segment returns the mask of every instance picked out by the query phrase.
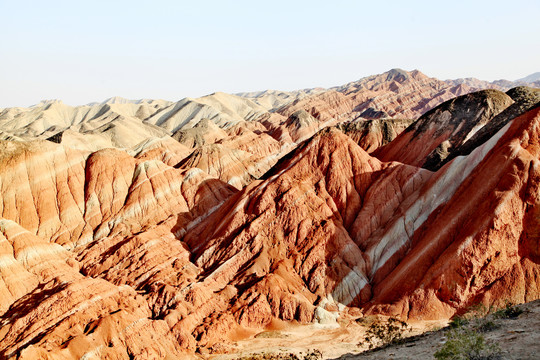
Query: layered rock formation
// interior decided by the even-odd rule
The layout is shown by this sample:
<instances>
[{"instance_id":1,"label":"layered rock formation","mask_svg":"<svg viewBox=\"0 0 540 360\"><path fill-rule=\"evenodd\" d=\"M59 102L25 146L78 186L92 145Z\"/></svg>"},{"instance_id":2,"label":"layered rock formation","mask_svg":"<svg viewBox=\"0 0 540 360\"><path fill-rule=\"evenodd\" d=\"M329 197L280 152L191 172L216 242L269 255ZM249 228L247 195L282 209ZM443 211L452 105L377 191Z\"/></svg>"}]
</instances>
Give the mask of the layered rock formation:
<instances>
[{"instance_id":1,"label":"layered rock formation","mask_svg":"<svg viewBox=\"0 0 540 360\"><path fill-rule=\"evenodd\" d=\"M45 101L30 108L9 108L0 110L0 140L23 140L44 139L83 151L95 151L106 148L119 148L147 159L159 159L170 165L178 163L199 147L219 143L233 150L241 150L256 155L259 170L264 172L283 155L324 127L350 121L363 122L370 119L391 118L416 118L426 111L451 97L487 87L501 88L500 85L469 79L442 81L428 77L417 71L407 72L396 68L383 74L372 76L332 89L308 89L290 92L267 91L234 95L217 93L196 99L186 98L176 102L146 99L134 101L116 97L103 102L74 107L66 105L59 101ZM355 135L367 138L361 146L371 151L402 131L402 127L381 128L373 122L365 135ZM248 143L238 140L238 128L242 133L249 132L265 137L261 152L252 136L244 136ZM188 150L178 147L168 140L169 136L186 146ZM246 185L249 177L245 177L239 184ZM270 136L276 141L268 141Z\"/></svg>"},{"instance_id":2,"label":"layered rock formation","mask_svg":"<svg viewBox=\"0 0 540 360\"><path fill-rule=\"evenodd\" d=\"M199 168L211 175L220 179L240 189L264 173L264 171L260 171L256 166L256 159L250 154L241 150L234 150L220 144L212 144L199 147L186 158L176 165L177 168L184 169Z\"/></svg>"},{"instance_id":3,"label":"layered rock formation","mask_svg":"<svg viewBox=\"0 0 540 360\"><path fill-rule=\"evenodd\" d=\"M378 75L370 76L348 84L312 94L305 95L291 102L280 107L275 111L288 117L296 111L303 110L322 121L327 121L331 119L342 121L361 119L368 120L386 118L406 118L415 119L446 100L481 89L491 88L508 90L510 88L474 79L463 79L442 81L434 78L430 78L417 70L409 72L399 69L393 69L385 73ZM249 97L254 101L265 98L265 93L242 94Z\"/></svg>"},{"instance_id":4,"label":"layered rock formation","mask_svg":"<svg viewBox=\"0 0 540 360\"><path fill-rule=\"evenodd\" d=\"M354 116L369 119L374 119L390 117L411 118L417 118L425 112L446 100L475 90L475 88L464 85L451 85L443 81L428 77L417 70L410 72L399 69L393 69L383 74L367 77L335 89L347 96L354 103Z\"/></svg>"},{"instance_id":5,"label":"layered rock formation","mask_svg":"<svg viewBox=\"0 0 540 360\"><path fill-rule=\"evenodd\" d=\"M540 111L538 107L510 122L488 141L464 157L457 158L439 170L421 192L424 199L420 220L407 233L411 246L406 255L401 259L393 259L400 264L387 270L388 275L374 287L373 312L383 310L411 317L436 317L442 314L451 315L457 310L463 311L470 305L479 303L501 305L504 301L517 302L531 301L539 297L539 283L538 240L534 234L538 225L535 210L538 206L538 151ZM438 200L427 201L432 196ZM404 219L408 219L410 215L405 213Z\"/></svg>"},{"instance_id":6,"label":"layered rock formation","mask_svg":"<svg viewBox=\"0 0 540 360\"><path fill-rule=\"evenodd\" d=\"M72 150L46 142L23 143L2 142L0 184L2 191L0 230L3 247L3 257L0 268L1 312L2 329L0 355L7 358L15 354L30 359L42 356L55 358L125 356L148 358L153 357L179 356L180 348L164 321L153 321L148 302L131 287L123 286L120 277L117 284L90 276L90 269L99 264L85 254L96 247L105 252L110 251L105 244L120 241L137 233L152 234L157 224L187 222L211 209L234 193L234 189L196 169L184 171L176 170L156 160L137 160L118 150L104 150L90 154ZM154 236L154 251L168 254L163 239ZM152 247L146 243L145 273L151 269ZM174 246L184 249L172 236Z\"/></svg>"},{"instance_id":7,"label":"layered rock formation","mask_svg":"<svg viewBox=\"0 0 540 360\"><path fill-rule=\"evenodd\" d=\"M323 88L315 88L313 89L306 89L294 91L265 90L265 91L239 93L235 95L248 98L269 110L279 109L295 101L306 97L315 94L325 91Z\"/></svg>"},{"instance_id":8,"label":"layered rock formation","mask_svg":"<svg viewBox=\"0 0 540 360\"><path fill-rule=\"evenodd\" d=\"M346 134L359 144L361 148L370 153L391 142L410 125L413 123L413 120L407 119L377 119L379 120L355 121L342 123L336 126L340 130Z\"/></svg>"},{"instance_id":9,"label":"layered rock formation","mask_svg":"<svg viewBox=\"0 0 540 360\"><path fill-rule=\"evenodd\" d=\"M453 98L422 115L417 121L394 119L366 119L368 114L413 114L451 95L449 88L440 88L438 100L421 99L424 90L437 83L417 72L392 71L330 92L315 91L257 102L225 94L175 103L114 99L68 113L65 124L54 129L47 125L47 116L34 120L26 130L15 124L34 110L4 110L3 134L14 137L0 144L0 357L27 359L115 358L156 359L178 358L194 352L227 352L234 348L234 341L287 322L304 325L347 312L393 315L406 319L445 319L475 304L501 306L508 302L527 302L540 297L540 260L538 218L540 210L540 107L538 90L522 87L507 91L486 90ZM93 134L103 139L113 131L116 148L91 148ZM133 128L133 138L125 139L120 123ZM137 136L142 128L154 129L151 137ZM57 111L58 102L39 106ZM89 143L78 147L75 134ZM44 139L29 141L32 133ZM267 109L269 104L280 104L278 109Z\"/></svg>"},{"instance_id":10,"label":"layered rock formation","mask_svg":"<svg viewBox=\"0 0 540 360\"><path fill-rule=\"evenodd\" d=\"M526 87L516 87L505 94L497 90L485 90L455 98L426 113L395 140L386 146L377 149L375 155L383 161L397 161L434 170L438 169L444 164L458 155L467 155L474 149L487 141L512 119L521 114L540 105L540 90Z\"/></svg>"},{"instance_id":11,"label":"layered rock formation","mask_svg":"<svg viewBox=\"0 0 540 360\"><path fill-rule=\"evenodd\" d=\"M1 287L0 354L2 358L21 358L26 359L49 358L63 359L80 358L96 359L103 358L153 358L180 357L183 351L171 335L165 322L151 319L151 313L145 300L131 287L114 285L110 282L85 276L79 271L80 265L71 253L60 246L37 237L10 220L0 219L0 238L2 242L2 266L0 270Z\"/></svg>"},{"instance_id":12,"label":"layered rock formation","mask_svg":"<svg viewBox=\"0 0 540 360\"><path fill-rule=\"evenodd\" d=\"M378 150L376 156L384 161L394 160L416 166L423 166L429 169L437 168L454 149L460 146L488 122L514 102L508 95L496 90L485 90L478 92L461 96L447 102L425 114L390 144Z\"/></svg>"},{"instance_id":13,"label":"layered rock formation","mask_svg":"<svg viewBox=\"0 0 540 360\"><path fill-rule=\"evenodd\" d=\"M528 87L520 86L509 90L505 93L514 100L514 103L509 106L499 114L492 118L487 125L481 128L456 149L450 153L448 157L442 162L445 163L459 155L468 155L476 147L485 142L510 121L521 114L540 105L540 89L536 89Z\"/></svg>"}]
</instances>

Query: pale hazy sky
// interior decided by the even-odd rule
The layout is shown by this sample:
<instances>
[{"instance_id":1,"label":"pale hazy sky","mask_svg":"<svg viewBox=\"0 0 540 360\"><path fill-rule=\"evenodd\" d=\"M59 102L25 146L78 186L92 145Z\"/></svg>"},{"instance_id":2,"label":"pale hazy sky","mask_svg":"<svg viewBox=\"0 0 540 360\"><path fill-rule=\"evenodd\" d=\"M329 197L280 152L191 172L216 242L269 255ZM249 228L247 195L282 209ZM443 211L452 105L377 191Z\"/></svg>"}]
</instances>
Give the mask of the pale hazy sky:
<instances>
[{"instance_id":1,"label":"pale hazy sky","mask_svg":"<svg viewBox=\"0 0 540 360\"><path fill-rule=\"evenodd\" d=\"M315 1L194 1L48 1L0 0L0 107L33 105L43 99L60 99L73 106L112 97L180 99L187 96L196 97L217 91L234 92L274 89L289 90L319 86L324 87L339 85L398 67L408 70L419 69L427 75L443 79L469 77L491 80L503 78L512 80L540 71L540 0L473 1L343 1L337 0Z\"/></svg>"}]
</instances>

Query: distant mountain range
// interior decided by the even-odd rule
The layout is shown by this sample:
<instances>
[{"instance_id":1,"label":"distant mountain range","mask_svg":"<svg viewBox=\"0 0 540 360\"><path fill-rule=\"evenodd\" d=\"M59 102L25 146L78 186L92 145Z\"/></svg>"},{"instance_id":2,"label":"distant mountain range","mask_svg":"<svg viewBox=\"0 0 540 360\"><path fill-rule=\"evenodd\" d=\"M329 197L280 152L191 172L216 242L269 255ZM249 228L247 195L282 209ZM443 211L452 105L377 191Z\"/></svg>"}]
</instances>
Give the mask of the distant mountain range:
<instances>
[{"instance_id":1,"label":"distant mountain range","mask_svg":"<svg viewBox=\"0 0 540 360\"><path fill-rule=\"evenodd\" d=\"M522 78L514 81L517 83L523 83L527 84L534 83L540 81L540 72L537 72Z\"/></svg>"}]
</instances>

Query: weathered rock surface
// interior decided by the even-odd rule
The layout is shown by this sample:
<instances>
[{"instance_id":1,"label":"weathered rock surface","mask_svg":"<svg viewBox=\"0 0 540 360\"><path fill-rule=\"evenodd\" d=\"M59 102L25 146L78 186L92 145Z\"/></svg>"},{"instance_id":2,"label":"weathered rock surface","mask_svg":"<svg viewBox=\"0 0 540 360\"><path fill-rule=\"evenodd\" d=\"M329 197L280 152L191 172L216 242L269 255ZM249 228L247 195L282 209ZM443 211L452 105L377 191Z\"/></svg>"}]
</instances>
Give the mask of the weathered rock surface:
<instances>
[{"instance_id":1,"label":"weathered rock surface","mask_svg":"<svg viewBox=\"0 0 540 360\"><path fill-rule=\"evenodd\" d=\"M155 113L160 107L169 104L166 102L149 100L138 104L132 103L107 103L74 107L63 104L61 101L45 102L27 109L21 108L6 109L0 113L0 128L5 131L21 138L33 139L37 137L65 143L69 146L75 146L80 149L97 150L106 147L130 147L151 136L161 136L167 133L162 129L141 121ZM89 136L82 137L81 133Z\"/></svg>"},{"instance_id":2,"label":"weathered rock surface","mask_svg":"<svg viewBox=\"0 0 540 360\"><path fill-rule=\"evenodd\" d=\"M200 120L209 119L215 124L222 128L227 128L243 121L250 121L256 119L266 112L266 109L248 99L223 93L217 93L196 99L186 98L163 109L145 120L148 123L157 125L169 132L175 132L181 129L194 127Z\"/></svg>"},{"instance_id":3,"label":"weathered rock surface","mask_svg":"<svg viewBox=\"0 0 540 360\"><path fill-rule=\"evenodd\" d=\"M427 201L431 195L439 199L428 202L433 211L417 218L409 225L408 236L411 247L402 259L394 259L398 264L374 285L373 311L381 310L411 317L436 318L444 314L449 315L477 303L501 305L506 301L515 302L533 301L540 296L538 249L538 239L535 234L538 227L537 211L539 200L538 176L540 108L536 108L511 121L487 142L466 156L457 158L440 169L421 192L425 201L417 204L425 213ZM411 214L405 213L403 219L410 219Z\"/></svg>"},{"instance_id":4,"label":"weathered rock surface","mask_svg":"<svg viewBox=\"0 0 540 360\"><path fill-rule=\"evenodd\" d=\"M163 320L153 320L147 302L130 286L116 286L107 281L83 276L79 271L80 263L75 260L73 254L56 244L45 241L22 228L13 221L0 218L0 236L2 247L2 261L0 269L0 291L2 302L0 306L0 357L5 358L17 357L23 359L50 358L62 359L79 358L160 358L181 356L181 349Z\"/></svg>"},{"instance_id":5,"label":"weathered rock surface","mask_svg":"<svg viewBox=\"0 0 540 360\"><path fill-rule=\"evenodd\" d=\"M165 165L173 166L190 155L192 149L190 149L168 136L164 136L159 138L149 138L138 144L127 152L132 156L144 160L161 160Z\"/></svg>"},{"instance_id":6,"label":"weathered rock surface","mask_svg":"<svg viewBox=\"0 0 540 360\"><path fill-rule=\"evenodd\" d=\"M308 89L290 92L268 91L232 95L221 93L216 93L196 99L185 98L177 102L144 99L134 101L116 97L108 99L103 102L74 107L66 105L59 101L45 101L30 108L9 108L0 110L0 139L26 141L36 139L46 139L74 149L92 152L107 148L120 148L141 158L161 160L168 165L172 165L186 158L190 152L165 140L170 136L192 151L201 146L221 143L229 148L255 154L263 172L271 166L283 155L324 127L357 119L402 118L415 118L448 98L480 88L501 86L472 79L445 81L429 78L418 71L409 72L397 69L382 74L370 77L332 89ZM379 135L373 126L364 137L363 147L371 151L387 142L392 131ZM240 126L260 136L264 134L273 138L277 143L265 139L261 145L249 137L244 137L248 143L244 143L235 133Z\"/></svg>"},{"instance_id":7,"label":"weathered rock surface","mask_svg":"<svg viewBox=\"0 0 540 360\"><path fill-rule=\"evenodd\" d=\"M403 131L409 121L390 119L365 120L353 115L359 90L351 84L348 89L300 96L274 113L249 100L222 94L178 103L127 102L119 98L93 106L125 107L119 122L138 123L160 131L124 150L66 146L64 134L75 131L71 119L55 141L0 141L0 357L28 359L115 358L158 359L177 358L194 351L225 352L234 341L286 322L304 323L334 321L341 312L356 306L359 313L380 313L410 319L444 319L474 304L503 305L506 301L523 302L540 298L539 210L540 206L540 110L537 90L519 88L503 93L493 89L465 95L439 105ZM420 73L394 71L386 74L386 86L375 77L364 81L367 89L394 93L389 97L381 96L373 110L388 113L417 82L432 83ZM78 124L98 134L112 129L109 112ZM10 124L24 110L8 110ZM60 134L48 128L38 136ZM43 118L32 129L46 128ZM403 106L419 106L418 98ZM39 107L58 107L54 102ZM336 126L318 130L329 123Z\"/></svg>"},{"instance_id":8,"label":"weathered rock surface","mask_svg":"<svg viewBox=\"0 0 540 360\"><path fill-rule=\"evenodd\" d=\"M202 216L235 192L233 188L207 175L200 169L177 170L155 160L136 160L123 151L109 149L90 154L65 148L45 141L28 143L2 142L0 181L3 196L0 205L0 243L2 247L0 266L0 288L1 356L8 357L15 354L30 359L42 356L49 358L97 358L110 357L160 358L180 356L180 346L163 320L154 320L149 303L120 277L111 282L92 275L104 264L119 266L118 258L109 257L120 244L135 244L128 239L137 233L146 240L137 269L142 271L137 280L144 283L140 276L150 277L153 267L162 268L171 263L170 271L183 260L189 262L189 253L173 235L172 227ZM172 250L167 249L167 235L173 243ZM91 257L97 251L101 258ZM161 229L169 226L166 235Z\"/></svg>"},{"instance_id":9,"label":"weathered rock surface","mask_svg":"<svg viewBox=\"0 0 540 360\"><path fill-rule=\"evenodd\" d=\"M245 265L250 264L248 274L256 273L257 284L269 277L284 261L290 265L289 275L300 280L292 283L305 284L311 293L321 298L333 293L333 299L348 304L357 299L369 299L370 291L366 276L372 261L364 257L348 232L352 227L362 206L372 207L379 199L371 196L371 191L387 182L404 185L411 192L418 185L431 175L427 171L399 164L384 164L371 157L349 138L337 130L330 130L322 133L305 143L290 156L284 159L266 175L263 182L254 183L222 206L214 219L208 218L185 235L184 239L192 248L196 263L206 268L220 270L224 267L245 270ZM277 308L270 314L280 318L284 316ZM239 280L237 275L227 275ZM209 227L211 221L215 226Z\"/></svg>"},{"instance_id":10,"label":"weathered rock surface","mask_svg":"<svg viewBox=\"0 0 540 360\"><path fill-rule=\"evenodd\" d=\"M289 117L298 111L303 110L315 118L322 122L348 119L348 114L353 110L353 103L345 96L341 93L336 91L331 90L322 93L313 95L296 101L285 107L280 109L278 112L286 117Z\"/></svg>"},{"instance_id":11,"label":"weathered rock surface","mask_svg":"<svg viewBox=\"0 0 540 360\"><path fill-rule=\"evenodd\" d=\"M277 109L278 113L288 117L298 111L303 110L319 120L327 124L354 120L359 119L365 120L395 118L416 119L429 110L449 99L478 90L488 88L502 88L486 82L477 81L476 86L469 86L464 82L442 81L434 78L430 78L416 70L410 72L399 69L393 69L385 73L364 78L345 85L302 97Z\"/></svg>"},{"instance_id":12,"label":"weathered rock surface","mask_svg":"<svg viewBox=\"0 0 540 360\"><path fill-rule=\"evenodd\" d=\"M375 119L387 117L411 118L416 119L425 112L446 100L476 90L474 88L463 85L451 85L443 81L428 77L417 70L409 72L399 69L393 69L385 73L364 78L335 89L347 96L354 104L354 117L360 117L368 119Z\"/></svg>"},{"instance_id":13,"label":"weathered rock surface","mask_svg":"<svg viewBox=\"0 0 540 360\"><path fill-rule=\"evenodd\" d=\"M497 115L514 103L511 97L497 90L485 90L461 96L446 102L426 113L390 144L380 149L374 155L383 161L398 161L416 166L421 166L432 170L437 169L450 154L463 144Z\"/></svg>"},{"instance_id":14,"label":"weathered rock surface","mask_svg":"<svg viewBox=\"0 0 540 360\"><path fill-rule=\"evenodd\" d=\"M178 130L171 136L177 141L188 148L193 149L200 146L212 144L229 136L227 132L216 125L207 119L203 119L191 128Z\"/></svg>"},{"instance_id":15,"label":"weathered rock surface","mask_svg":"<svg viewBox=\"0 0 540 360\"><path fill-rule=\"evenodd\" d=\"M340 130L353 139L363 149L370 154L377 149L391 142L411 124L414 120L404 119L379 119L377 120L359 120L343 123L335 126Z\"/></svg>"},{"instance_id":16,"label":"weathered rock surface","mask_svg":"<svg viewBox=\"0 0 540 360\"><path fill-rule=\"evenodd\" d=\"M444 160L441 165L447 162L457 156L462 155L468 155L475 148L487 141L498 131L514 118L527 111L536 107L540 106L540 89L537 89L522 86L513 88L506 92L515 102L509 106L499 114L492 118L489 122L470 137L467 141L463 143Z\"/></svg>"},{"instance_id":17,"label":"weathered rock surface","mask_svg":"<svg viewBox=\"0 0 540 360\"><path fill-rule=\"evenodd\" d=\"M294 101L299 100L307 96L319 93L326 90L322 88L316 88L312 89L307 89L285 92L287 91L269 90L254 92L237 93L236 95L248 98L254 102L262 106L268 110L274 110L286 106Z\"/></svg>"},{"instance_id":18,"label":"weathered rock surface","mask_svg":"<svg viewBox=\"0 0 540 360\"><path fill-rule=\"evenodd\" d=\"M199 147L186 158L175 166L180 169L185 169L198 168L203 170L203 171L240 189L264 173L259 170L256 166L256 159L253 155L241 150L235 150L219 144L212 144Z\"/></svg>"},{"instance_id":19,"label":"weathered rock surface","mask_svg":"<svg viewBox=\"0 0 540 360\"><path fill-rule=\"evenodd\" d=\"M228 130L229 137L216 142L232 149L236 149L248 152L259 158L263 158L277 155L282 151L283 143L277 140L259 128L255 128L254 124L259 124L259 126L266 130L263 126L258 123L243 123Z\"/></svg>"},{"instance_id":20,"label":"weathered rock surface","mask_svg":"<svg viewBox=\"0 0 540 360\"><path fill-rule=\"evenodd\" d=\"M226 197L234 192L231 187L224 184L222 190L214 189L212 183L217 181L199 169L177 170L159 161L135 159L121 150L105 149L91 154L74 150L44 141L24 143L0 141L2 168L0 175L0 186L3 195L0 204L1 217L15 221L24 228L38 236L70 247L109 235L116 229L133 233L145 227L159 222L172 215L188 212L193 209L201 196Z\"/></svg>"}]
</instances>

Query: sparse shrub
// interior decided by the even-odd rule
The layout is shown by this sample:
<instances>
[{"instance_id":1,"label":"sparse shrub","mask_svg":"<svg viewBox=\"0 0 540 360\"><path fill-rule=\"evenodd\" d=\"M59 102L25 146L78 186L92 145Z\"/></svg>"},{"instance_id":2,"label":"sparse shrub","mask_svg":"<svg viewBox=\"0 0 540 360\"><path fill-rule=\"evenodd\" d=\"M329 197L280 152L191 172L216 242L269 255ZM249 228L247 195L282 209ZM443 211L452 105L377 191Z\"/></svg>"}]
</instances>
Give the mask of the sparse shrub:
<instances>
[{"instance_id":1,"label":"sparse shrub","mask_svg":"<svg viewBox=\"0 0 540 360\"><path fill-rule=\"evenodd\" d=\"M303 358L300 352L300 356L293 353L263 353L253 354L239 358L239 360L317 360L322 359L322 353L317 349L312 350L308 350L308 352Z\"/></svg>"},{"instance_id":2,"label":"sparse shrub","mask_svg":"<svg viewBox=\"0 0 540 360\"><path fill-rule=\"evenodd\" d=\"M523 313L523 310L515 306L511 303L507 303L505 308L499 310L494 313L494 317L496 318L505 319L513 319L518 317L519 315Z\"/></svg>"},{"instance_id":3,"label":"sparse shrub","mask_svg":"<svg viewBox=\"0 0 540 360\"><path fill-rule=\"evenodd\" d=\"M448 339L440 350L435 353L434 357L439 360L490 360L501 359L501 349L495 344L487 342L482 334L470 329L461 328L450 330L447 337Z\"/></svg>"},{"instance_id":4,"label":"sparse shrub","mask_svg":"<svg viewBox=\"0 0 540 360\"><path fill-rule=\"evenodd\" d=\"M493 312L494 310L493 306L489 306L489 307L483 304L477 304L469 307L467 312L464 316L469 320L484 317Z\"/></svg>"},{"instance_id":5,"label":"sparse shrub","mask_svg":"<svg viewBox=\"0 0 540 360\"><path fill-rule=\"evenodd\" d=\"M469 322L469 320L464 317L460 316L456 316L450 321L449 326L454 329L462 327L468 324Z\"/></svg>"},{"instance_id":6,"label":"sparse shrub","mask_svg":"<svg viewBox=\"0 0 540 360\"><path fill-rule=\"evenodd\" d=\"M369 315L368 316L364 316L357 319L355 321L359 324L363 326L367 327L376 322L379 322L380 320L377 316Z\"/></svg>"},{"instance_id":7,"label":"sparse shrub","mask_svg":"<svg viewBox=\"0 0 540 360\"><path fill-rule=\"evenodd\" d=\"M322 359L322 352L317 349L315 349L310 351L304 356L304 360L317 360Z\"/></svg>"},{"instance_id":8,"label":"sparse shrub","mask_svg":"<svg viewBox=\"0 0 540 360\"><path fill-rule=\"evenodd\" d=\"M500 325L495 323L495 322L490 320L484 319L477 321L474 327L476 330L483 333L487 332L492 331L500 327Z\"/></svg>"},{"instance_id":9,"label":"sparse shrub","mask_svg":"<svg viewBox=\"0 0 540 360\"><path fill-rule=\"evenodd\" d=\"M370 349L391 344L402 343L404 332L410 332L412 329L408 327L408 323L395 318L390 318L385 322L373 322L368 328L366 332L365 340Z\"/></svg>"}]
</instances>

